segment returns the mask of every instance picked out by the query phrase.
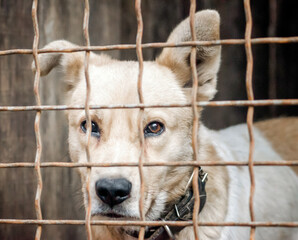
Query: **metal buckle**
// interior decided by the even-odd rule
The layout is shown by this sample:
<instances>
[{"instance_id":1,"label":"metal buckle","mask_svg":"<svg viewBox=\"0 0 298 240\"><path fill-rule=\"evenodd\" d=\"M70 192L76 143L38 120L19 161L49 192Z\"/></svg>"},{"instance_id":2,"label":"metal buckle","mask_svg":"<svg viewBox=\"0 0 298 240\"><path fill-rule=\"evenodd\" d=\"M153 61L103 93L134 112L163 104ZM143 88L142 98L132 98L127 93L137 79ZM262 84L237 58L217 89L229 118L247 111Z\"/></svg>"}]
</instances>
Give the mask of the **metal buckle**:
<instances>
[{"instance_id":1,"label":"metal buckle","mask_svg":"<svg viewBox=\"0 0 298 240\"><path fill-rule=\"evenodd\" d=\"M201 182L204 182L208 180L207 175L208 177L208 173L203 171L203 170L201 167L199 170L199 177L201 178Z\"/></svg>"},{"instance_id":2,"label":"metal buckle","mask_svg":"<svg viewBox=\"0 0 298 240\"><path fill-rule=\"evenodd\" d=\"M176 214L177 215L180 220L181 218L177 205L175 204L174 206Z\"/></svg>"},{"instance_id":3,"label":"metal buckle","mask_svg":"<svg viewBox=\"0 0 298 240\"><path fill-rule=\"evenodd\" d=\"M203 170L201 167L199 170L199 178L201 178L201 181L204 182L208 180L208 173L203 171ZM193 171L185 187L184 192L186 192L186 191L189 187L191 185L194 174L194 171Z\"/></svg>"},{"instance_id":4,"label":"metal buckle","mask_svg":"<svg viewBox=\"0 0 298 240\"><path fill-rule=\"evenodd\" d=\"M191 185L194 174L194 171L193 171L185 187L184 192L186 192L190 185Z\"/></svg>"},{"instance_id":5,"label":"metal buckle","mask_svg":"<svg viewBox=\"0 0 298 240\"><path fill-rule=\"evenodd\" d=\"M207 180L208 173L204 172L203 174L204 174L202 178L202 182L208 181Z\"/></svg>"},{"instance_id":6,"label":"metal buckle","mask_svg":"<svg viewBox=\"0 0 298 240\"><path fill-rule=\"evenodd\" d=\"M174 234L173 234L168 225L165 225L163 226L164 228L171 240L175 240Z\"/></svg>"}]
</instances>

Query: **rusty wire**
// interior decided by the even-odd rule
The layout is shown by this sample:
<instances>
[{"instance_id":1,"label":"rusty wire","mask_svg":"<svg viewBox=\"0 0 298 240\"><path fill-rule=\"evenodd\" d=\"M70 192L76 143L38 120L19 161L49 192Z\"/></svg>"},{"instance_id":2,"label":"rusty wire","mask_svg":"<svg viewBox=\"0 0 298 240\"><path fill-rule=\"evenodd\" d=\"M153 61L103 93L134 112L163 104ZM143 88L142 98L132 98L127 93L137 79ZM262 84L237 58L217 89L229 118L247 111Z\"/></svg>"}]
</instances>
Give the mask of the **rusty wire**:
<instances>
[{"instance_id":1,"label":"rusty wire","mask_svg":"<svg viewBox=\"0 0 298 240\"><path fill-rule=\"evenodd\" d=\"M193 225L193 221L146 221L136 220L132 221L110 220L92 220L90 224L93 225L119 226L166 226L164 225L173 226L180 226L184 227ZM198 226L218 227L219 226L244 227L252 227L250 226L259 227L281 227L294 228L298 227L298 222L258 222L253 222L198 222ZM0 224L17 224L22 225L20 224L35 225L85 225L85 220L47 220L25 219L0 219Z\"/></svg>"},{"instance_id":2,"label":"rusty wire","mask_svg":"<svg viewBox=\"0 0 298 240\"><path fill-rule=\"evenodd\" d=\"M226 162L218 161L210 161L206 162L196 161L189 161L181 162L177 161L169 162L156 161L154 162L144 162L142 166L150 167L177 166L177 167L192 166L196 167L197 166L248 166L249 162L247 161L224 161ZM138 167L140 162L124 162L102 163L85 163L63 162L43 162L39 164L41 168L52 167L65 167L69 168L92 167ZM276 161L269 161L263 160L265 161L259 161L254 163L254 166L298 166L298 160ZM13 163L0 163L0 168L30 168L35 167L35 163L25 162L15 162Z\"/></svg>"},{"instance_id":3,"label":"rusty wire","mask_svg":"<svg viewBox=\"0 0 298 240\"><path fill-rule=\"evenodd\" d=\"M86 158L88 163L92 162L91 161L90 153L91 127L91 119L90 115L89 106L91 92L89 72L89 67L90 51L85 51L84 69L86 84L86 90L85 109L85 113L87 126L86 139ZM85 226L88 240L92 240L91 226L90 221L91 223L91 195L90 191L91 171L91 166L87 166L86 177L86 182L87 202L87 206L85 218ZM90 46L89 29L89 21L90 13L89 4L89 0L85 0L84 3L85 7L84 11L84 15L83 28L85 43L87 47Z\"/></svg>"},{"instance_id":4,"label":"rusty wire","mask_svg":"<svg viewBox=\"0 0 298 240\"><path fill-rule=\"evenodd\" d=\"M252 106L256 107L267 106L293 106L298 105L298 99L268 99L264 100L239 100L217 101L208 102L210 101L204 101L196 102L196 107L247 107ZM72 106L62 105L42 105L40 106L36 105L31 106L0 106L0 112L3 111L50 111L73 110L84 110L85 106L76 105ZM171 104L126 104L104 105L90 105L88 109L122 109L145 108L176 108L191 107L193 103L179 104L181 103Z\"/></svg>"},{"instance_id":5,"label":"rusty wire","mask_svg":"<svg viewBox=\"0 0 298 240\"><path fill-rule=\"evenodd\" d=\"M135 0L135 8L137 23L136 47L136 52L138 60L139 65L137 85L137 89L139 101L140 105L144 103L142 88L143 72L143 56L142 49L143 27L143 23L141 7L141 0ZM138 168L139 172L140 182L140 191L139 208L140 220L145 222L144 201L144 193L145 189L144 182L143 166L144 146L143 123L143 118L144 108L140 108L138 116L138 125L140 145L140 152ZM145 234L145 227L141 225L138 238L140 240L144 240Z\"/></svg>"},{"instance_id":6,"label":"rusty wire","mask_svg":"<svg viewBox=\"0 0 298 240\"><path fill-rule=\"evenodd\" d=\"M41 198L42 190L43 185L41 172L40 165L42 149L42 145L40 131L40 125L41 111L37 111L35 119L34 128L36 139L36 148L35 165L35 169L37 180L37 186L35 200L35 209L36 215L38 220L42 220L41 202ZM34 92L36 104L40 106L41 104L39 91L40 75L40 66L38 56L39 34L38 20L37 17L38 0L33 0L32 9L32 17L34 32L35 33L34 38L32 51L35 65L36 69L35 73L34 88ZM40 240L42 232L42 225L38 225L35 236L35 240Z\"/></svg>"},{"instance_id":7,"label":"rusty wire","mask_svg":"<svg viewBox=\"0 0 298 240\"><path fill-rule=\"evenodd\" d=\"M250 240L254 239L255 227L298 227L298 222L256 222L254 218L253 201L255 184L253 166L298 166L298 160L282 161L265 161L253 162L254 143L253 126L253 107L275 105L298 105L298 99L254 100L252 85L253 60L252 55L252 44L277 44L298 43L298 37L281 37L251 38L252 26L252 18L249 0L244 0L244 5L246 21L245 39L232 39L205 41L196 41L194 21L195 1L191 0L190 15L190 25L192 37L192 41L179 43L142 43L143 25L141 6L141 0L135 0L135 8L138 25L136 44L124 44L100 46L90 46L89 32L88 28L89 22L89 1L85 0L84 21L83 31L86 45L73 48L55 49L38 49L39 37L37 14L38 0L33 0L32 11L32 18L35 35L32 49L12 49L0 51L0 56L19 54L33 54L36 69L34 85L34 93L37 105L31 106L0 106L0 111L36 111L35 125L36 145L36 155L34 163L23 162L19 163L0 163L0 168L15 168L22 167L35 168L38 181L35 202L35 208L37 219L0 219L0 224L30 224L37 225L35 240L41 239L42 225L85 225L88 239L92 239L91 232L91 225L130 226L137 226L141 227L139 238L143 240L146 226L193 226L196 240L199 239L197 226L207 226L211 227L220 226L251 227ZM234 222L198 222L199 196L197 179L199 166L248 166L251 180L250 199L249 206L251 221L238 223ZM246 85L248 100L230 101L196 102L196 97L198 82L195 64L196 54L196 46L230 45L231 44L245 45L247 60ZM150 48L182 47L191 46L191 68L193 79L193 89L192 102L185 104L163 104L159 105L149 104L144 104L142 90L143 57L141 49ZM248 161L236 162L232 161L228 162L211 161L207 162L200 162L198 158L197 141L198 114L197 107L221 107L223 106L248 107L247 124L250 140ZM195 198L195 204L192 221L146 221L143 207L144 203L144 181L143 166L193 166L195 172L193 183ZM191 107L194 115L192 140L193 154L193 161L182 162L143 162L144 147L144 137L142 133L142 115L145 108L170 108L172 107ZM139 104L109 105L89 105L90 93L91 89L88 69L90 51L106 51L136 49L139 63L138 88ZM138 121L141 151L139 161L135 163L122 162L108 163L91 163L89 150L91 131L90 109L129 109L138 107L140 111ZM91 167L113 167L111 166L126 167L138 167L140 176L140 199L139 203L140 213L140 221L91 220L90 173L91 175ZM85 51L85 61L86 97L85 106L41 105L39 92L40 70L38 54L56 52L78 52ZM40 201L42 189L41 167L67 167L72 168L87 167L87 184L88 206L86 212L85 220L43 220L42 215ZM41 162L42 147L40 133L40 121L41 111L50 111L53 110L85 110L87 126L86 153L87 163L49 162Z\"/></svg>"},{"instance_id":8,"label":"rusty wire","mask_svg":"<svg viewBox=\"0 0 298 240\"><path fill-rule=\"evenodd\" d=\"M252 16L250 4L250 0L244 0L244 8L246 21L245 38L246 42L245 43L245 48L247 60L246 81L246 88L248 100L254 100L254 95L252 85L253 60L251 41L252 27ZM255 189L255 180L253 167L254 163L253 162L253 158L255 143L253 129L253 125L254 107L249 105L247 115L247 126L249 134L249 152L248 161L250 181L251 185L250 188L249 207L250 217L252 222L254 222L255 218L253 204ZM255 240L255 226L251 226L250 236L250 240Z\"/></svg>"},{"instance_id":9,"label":"rusty wire","mask_svg":"<svg viewBox=\"0 0 298 240\"><path fill-rule=\"evenodd\" d=\"M197 100L198 86L198 77L196 65L196 61L197 47L193 46L191 49L190 57L191 73L193 83L192 84L192 98L191 100L193 116L192 137L193 161L198 163L198 143L197 139L199 119L197 106L196 104ZM200 196L198 184L199 167L194 165L193 174L194 172L192 182L195 199L193 212L192 216L193 222L194 235L196 240L199 240L198 227L198 216L200 204ZM191 36L192 41L196 41L195 17L196 7L196 0L190 0L189 20Z\"/></svg>"},{"instance_id":10,"label":"rusty wire","mask_svg":"<svg viewBox=\"0 0 298 240\"><path fill-rule=\"evenodd\" d=\"M142 44L141 46L143 49L150 48L161 48L174 47L197 46L203 46L226 45L245 45L245 39L225 39L223 40L199 41L193 41L177 43L167 43L163 42L149 43ZM136 49L136 44L116 44L118 45L94 46L80 46L72 48L50 48L38 49L38 53L49 53L58 52L67 53L85 51L104 51L121 50ZM251 39L251 44L281 44L298 43L298 36L293 37L276 37L254 38ZM0 56L19 54L31 54L33 53L32 49L11 49L7 50L0 50Z\"/></svg>"}]
</instances>

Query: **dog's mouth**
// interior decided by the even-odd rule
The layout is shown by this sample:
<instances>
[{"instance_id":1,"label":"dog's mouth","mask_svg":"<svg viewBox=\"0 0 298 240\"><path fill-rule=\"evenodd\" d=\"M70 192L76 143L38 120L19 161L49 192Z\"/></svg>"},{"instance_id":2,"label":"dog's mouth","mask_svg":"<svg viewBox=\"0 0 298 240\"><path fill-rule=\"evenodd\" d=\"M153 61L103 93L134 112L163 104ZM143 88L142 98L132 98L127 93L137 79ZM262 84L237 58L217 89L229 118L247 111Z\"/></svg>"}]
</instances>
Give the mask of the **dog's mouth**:
<instances>
[{"instance_id":1,"label":"dog's mouth","mask_svg":"<svg viewBox=\"0 0 298 240\"><path fill-rule=\"evenodd\" d=\"M108 212L110 213L99 214L105 217L112 218L127 218L127 216L112 212Z\"/></svg>"},{"instance_id":2,"label":"dog's mouth","mask_svg":"<svg viewBox=\"0 0 298 240\"><path fill-rule=\"evenodd\" d=\"M101 212L96 212L92 213L92 217L103 217L113 219L122 219L120 218L127 219L131 219L132 217L117 211L109 210L111 211Z\"/></svg>"}]
</instances>

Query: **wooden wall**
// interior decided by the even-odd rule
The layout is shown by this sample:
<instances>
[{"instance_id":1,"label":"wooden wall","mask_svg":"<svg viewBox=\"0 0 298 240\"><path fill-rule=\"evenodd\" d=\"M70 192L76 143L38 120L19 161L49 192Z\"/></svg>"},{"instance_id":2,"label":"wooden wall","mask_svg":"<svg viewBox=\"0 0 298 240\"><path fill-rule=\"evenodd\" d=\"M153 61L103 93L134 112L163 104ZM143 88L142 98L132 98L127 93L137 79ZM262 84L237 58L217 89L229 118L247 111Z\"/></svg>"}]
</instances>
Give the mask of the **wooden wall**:
<instances>
[{"instance_id":1,"label":"wooden wall","mask_svg":"<svg viewBox=\"0 0 298 240\"><path fill-rule=\"evenodd\" d=\"M270 97L287 98L298 98L297 43L286 45L274 45L273 49L265 45L254 46L254 88L256 98L261 99ZM99 45L135 42L136 24L133 1L121 0L90 0L91 13L90 24L91 45ZM80 219L84 218L78 175L74 169L47 168L42 170L44 185L42 196L43 218L48 219ZM62 38L83 45L83 34L82 30L83 8L82 1L64 0L40 0L38 13L40 32L40 47L51 41ZM0 169L0 218L10 218L35 219L34 202L36 183L34 168L19 168L17 169ZM34 162L35 154L35 145L34 125L35 112L0 112L0 162ZM0 56L0 105L34 105L33 83L34 77L30 69L32 55ZM0 50L19 48L31 48L33 41L33 31L31 15L31 0L0 0ZM172 28L189 13L189 0L143 0L144 42L165 41ZM254 22L253 37L266 37L269 33L278 36L298 36L296 10L298 4L294 1L285 1L277 0L277 9L269 10L268 1L253 0L252 7ZM222 66L219 75L217 100L225 100L246 99L245 84L245 72L246 64L244 46L223 46ZM58 161L70 161L67 148L67 124L64 112L42 112L41 124L43 147L42 162ZM221 38L244 38L245 23L242 1L234 0L198 0L198 9L213 8L221 13ZM246 115L246 108L207 108L202 119L207 126L217 129L245 121ZM63 85L55 72L42 79L40 90L43 104L63 104ZM85 239L84 227L66 226L44 226L41 239ZM36 227L29 225L0 225L0 239L34 239ZM255 120L282 115L298 115L297 107L283 107L273 108L266 107L256 109ZM136 59L135 50L109 52L113 57L123 59ZM160 49L146 49L143 57L148 60L153 60ZM276 22L269 32L269 26L275 16Z\"/></svg>"}]
</instances>

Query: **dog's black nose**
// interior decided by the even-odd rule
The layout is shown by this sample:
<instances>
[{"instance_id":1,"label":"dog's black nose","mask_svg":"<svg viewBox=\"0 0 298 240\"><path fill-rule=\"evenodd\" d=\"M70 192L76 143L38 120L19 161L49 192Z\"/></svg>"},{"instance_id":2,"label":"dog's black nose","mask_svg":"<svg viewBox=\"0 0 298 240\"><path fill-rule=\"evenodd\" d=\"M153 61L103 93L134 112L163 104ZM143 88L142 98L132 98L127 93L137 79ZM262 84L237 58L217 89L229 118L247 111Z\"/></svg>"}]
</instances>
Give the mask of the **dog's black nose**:
<instances>
[{"instance_id":1,"label":"dog's black nose","mask_svg":"<svg viewBox=\"0 0 298 240\"><path fill-rule=\"evenodd\" d=\"M116 179L104 178L98 180L95 185L96 192L98 196L103 202L107 204L112 208L113 206L121 203L130 197L131 188L132 186L131 182L123 178Z\"/></svg>"}]
</instances>

